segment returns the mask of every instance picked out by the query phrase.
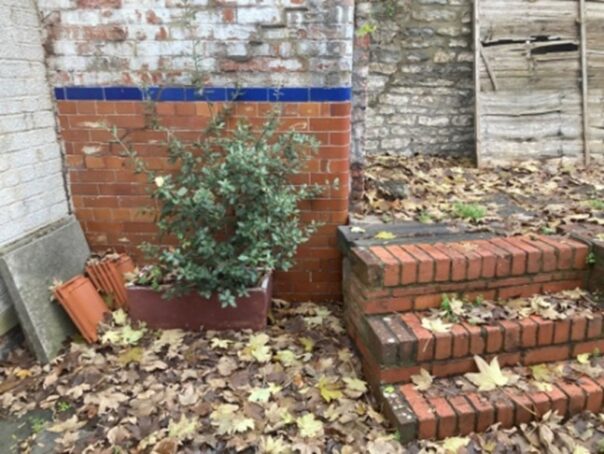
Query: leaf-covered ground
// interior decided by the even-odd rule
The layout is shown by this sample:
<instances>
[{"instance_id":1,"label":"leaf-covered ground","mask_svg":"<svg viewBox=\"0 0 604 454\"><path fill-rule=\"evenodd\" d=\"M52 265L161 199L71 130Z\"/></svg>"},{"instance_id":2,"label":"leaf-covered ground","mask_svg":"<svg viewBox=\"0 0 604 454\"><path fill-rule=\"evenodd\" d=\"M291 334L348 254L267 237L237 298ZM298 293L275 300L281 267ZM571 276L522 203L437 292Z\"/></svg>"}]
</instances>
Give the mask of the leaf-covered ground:
<instances>
[{"instance_id":1,"label":"leaf-covered ground","mask_svg":"<svg viewBox=\"0 0 604 454\"><path fill-rule=\"evenodd\" d=\"M427 223L438 222L463 222L478 229L504 231L507 235L530 232L553 233L570 224L581 224L595 226L604 226L604 166L595 162L588 170L570 164L527 162L514 167L500 167L492 169L475 169L471 162L458 158L377 156L368 158L366 169L365 200L362 217L378 218L385 222L414 220Z\"/></svg>"},{"instance_id":2,"label":"leaf-covered ground","mask_svg":"<svg viewBox=\"0 0 604 454\"><path fill-rule=\"evenodd\" d=\"M1 368L0 406L5 418L21 416L25 424L31 424L34 434L24 440L14 440L14 450L25 451L38 443L42 433L50 433L55 449L60 452L140 452L170 453L175 452L334 452L345 453L368 452L398 452L400 448L392 433L388 433L381 415L372 407L365 382L361 378L359 361L353 352L343 327L339 306L324 307L309 303L292 305L276 300L269 328L261 333L187 333L179 331L149 331L130 325L122 311L114 312L112 321L102 336L103 344L92 346L73 341L64 354L47 366L42 367L34 363L23 352ZM39 409L52 411L52 418L27 417Z\"/></svg>"},{"instance_id":3,"label":"leaf-covered ground","mask_svg":"<svg viewBox=\"0 0 604 454\"><path fill-rule=\"evenodd\" d=\"M203 452L208 453L367 453L564 452L582 454L574 448L584 446L597 447L602 437L600 416L584 414L561 426L553 415L543 423L512 430L501 430L496 427L484 434L433 442L414 442L403 448L396 440L396 436L373 406L360 372L360 364L343 329L339 306L291 305L276 300L269 328L261 333L187 333L179 331L150 331L132 325L121 311L115 312L103 335L103 343L95 346L73 341L61 356L47 366L37 365L23 349L0 367L0 409L0 435L10 433L2 452L149 453ZM520 378L514 386L539 379L542 383L558 376L559 370L515 369ZM430 392L446 387L459 388L455 383L430 379ZM570 363L568 374L578 373L587 363ZM600 358L586 358L592 368L600 369ZM547 444L558 443L559 451L550 450ZM555 439L550 440L549 430L553 432Z\"/></svg>"}]
</instances>

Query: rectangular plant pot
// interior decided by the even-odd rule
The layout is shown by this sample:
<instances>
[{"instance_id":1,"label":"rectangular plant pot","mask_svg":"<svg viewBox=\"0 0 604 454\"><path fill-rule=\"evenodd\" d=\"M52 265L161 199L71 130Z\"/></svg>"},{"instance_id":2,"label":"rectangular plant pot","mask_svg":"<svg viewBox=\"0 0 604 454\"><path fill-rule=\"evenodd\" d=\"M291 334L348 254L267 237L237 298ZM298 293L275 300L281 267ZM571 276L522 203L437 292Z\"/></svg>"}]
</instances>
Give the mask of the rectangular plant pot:
<instances>
[{"instance_id":1,"label":"rectangular plant pot","mask_svg":"<svg viewBox=\"0 0 604 454\"><path fill-rule=\"evenodd\" d=\"M207 299L194 292L187 295L170 299L165 299L162 293L156 291L149 287L137 286L127 286L127 307L131 319L146 323L148 327L155 329L214 330L247 329L260 330L266 328L269 306L272 296L272 275L265 275L259 287L248 290L249 296L237 299L237 307L222 308L217 294Z\"/></svg>"}]
</instances>

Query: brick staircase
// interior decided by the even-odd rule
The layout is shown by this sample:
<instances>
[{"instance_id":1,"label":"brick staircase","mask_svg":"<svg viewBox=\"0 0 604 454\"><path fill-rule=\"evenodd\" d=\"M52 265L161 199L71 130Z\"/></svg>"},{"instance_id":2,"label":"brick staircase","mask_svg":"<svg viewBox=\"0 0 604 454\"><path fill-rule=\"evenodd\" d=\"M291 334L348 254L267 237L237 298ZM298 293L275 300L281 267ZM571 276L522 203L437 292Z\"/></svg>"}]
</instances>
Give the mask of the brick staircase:
<instances>
[{"instance_id":1,"label":"brick staircase","mask_svg":"<svg viewBox=\"0 0 604 454\"><path fill-rule=\"evenodd\" d=\"M366 377L386 414L399 431L402 441L424 438L440 438L482 431L495 422L501 422L503 427L510 427L538 417L550 409L556 409L566 417L587 409L598 412L602 405L604 379L594 380L582 376L575 384L562 380L546 392L521 391L516 388L506 388L505 394L461 393L449 392L426 395L417 391L410 377L425 368L435 377L453 377L457 385L463 384L463 374L476 371L474 354L489 361L496 356L501 366L530 365L562 361L596 350L604 351L603 317L599 309L591 316L579 313L566 319L553 321L534 316L519 321L505 320L477 327L464 322L453 325L450 332L434 333L422 327L421 321L428 309L440 306L443 294L451 292L472 300L479 296L491 300L524 297L584 287L591 281L588 260L591 246L577 239L539 236L506 238L454 232L442 227L409 226L394 233L395 239L387 241L374 240L375 230L355 235L348 227L340 230L340 243L344 252L344 297L347 328L361 355Z\"/></svg>"}]
</instances>

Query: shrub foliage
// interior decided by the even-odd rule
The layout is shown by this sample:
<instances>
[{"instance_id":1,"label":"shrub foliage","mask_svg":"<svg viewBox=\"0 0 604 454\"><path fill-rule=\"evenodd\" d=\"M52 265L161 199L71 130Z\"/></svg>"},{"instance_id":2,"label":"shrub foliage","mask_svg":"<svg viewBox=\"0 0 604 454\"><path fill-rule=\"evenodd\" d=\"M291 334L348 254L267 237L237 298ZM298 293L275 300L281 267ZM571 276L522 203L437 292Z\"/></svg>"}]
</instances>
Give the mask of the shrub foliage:
<instances>
[{"instance_id":1,"label":"shrub foliage","mask_svg":"<svg viewBox=\"0 0 604 454\"><path fill-rule=\"evenodd\" d=\"M166 292L168 297L186 294L194 290L206 298L217 291L223 306L235 306L236 297L247 295L247 289L258 285L265 273L275 270L286 270L292 266L297 247L308 239L318 226L314 223L302 224L300 217L299 203L320 194L322 187L315 185L293 185L289 177L303 169L318 145L314 137L291 130L286 132L279 131L279 113L269 116L260 130L255 130L247 123L239 121L232 132L225 129L231 112L228 108L215 116L198 141L186 144L168 129L168 149L170 162L177 164L175 171L163 174L147 169L142 159L129 147L125 147L136 162L137 171L146 173L153 186L152 196L160 205L157 224L162 236L172 238L173 247L144 244L143 249L155 264L149 267L141 278L144 283Z\"/></svg>"}]
</instances>

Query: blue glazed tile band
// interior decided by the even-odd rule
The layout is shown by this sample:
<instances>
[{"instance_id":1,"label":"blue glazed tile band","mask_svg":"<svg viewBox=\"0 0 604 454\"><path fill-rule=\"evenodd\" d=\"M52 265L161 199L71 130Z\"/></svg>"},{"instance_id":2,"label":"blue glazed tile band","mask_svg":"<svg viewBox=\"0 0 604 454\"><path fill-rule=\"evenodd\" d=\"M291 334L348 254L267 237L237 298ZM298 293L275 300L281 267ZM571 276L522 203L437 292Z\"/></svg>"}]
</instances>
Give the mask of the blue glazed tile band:
<instances>
[{"instance_id":1,"label":"blue glazed tile band","mask_svg":"<svg viewBox=\"0 0 604 454\"><path fill-rule=\"evenodd\" d=\"M56 100L135 101L149 100L160 101L205 101L209 102L230 101L269 102L342 102L351 101L352 91L350 87L289 87L285 88L269 87L228 88L224 87L210 87L200 90L190 87L152 87L142 88L131 86L108 86L104 87L92 86L72 86L68 87L58 87L54 89Z\"/></svg>"}]
</instances>

